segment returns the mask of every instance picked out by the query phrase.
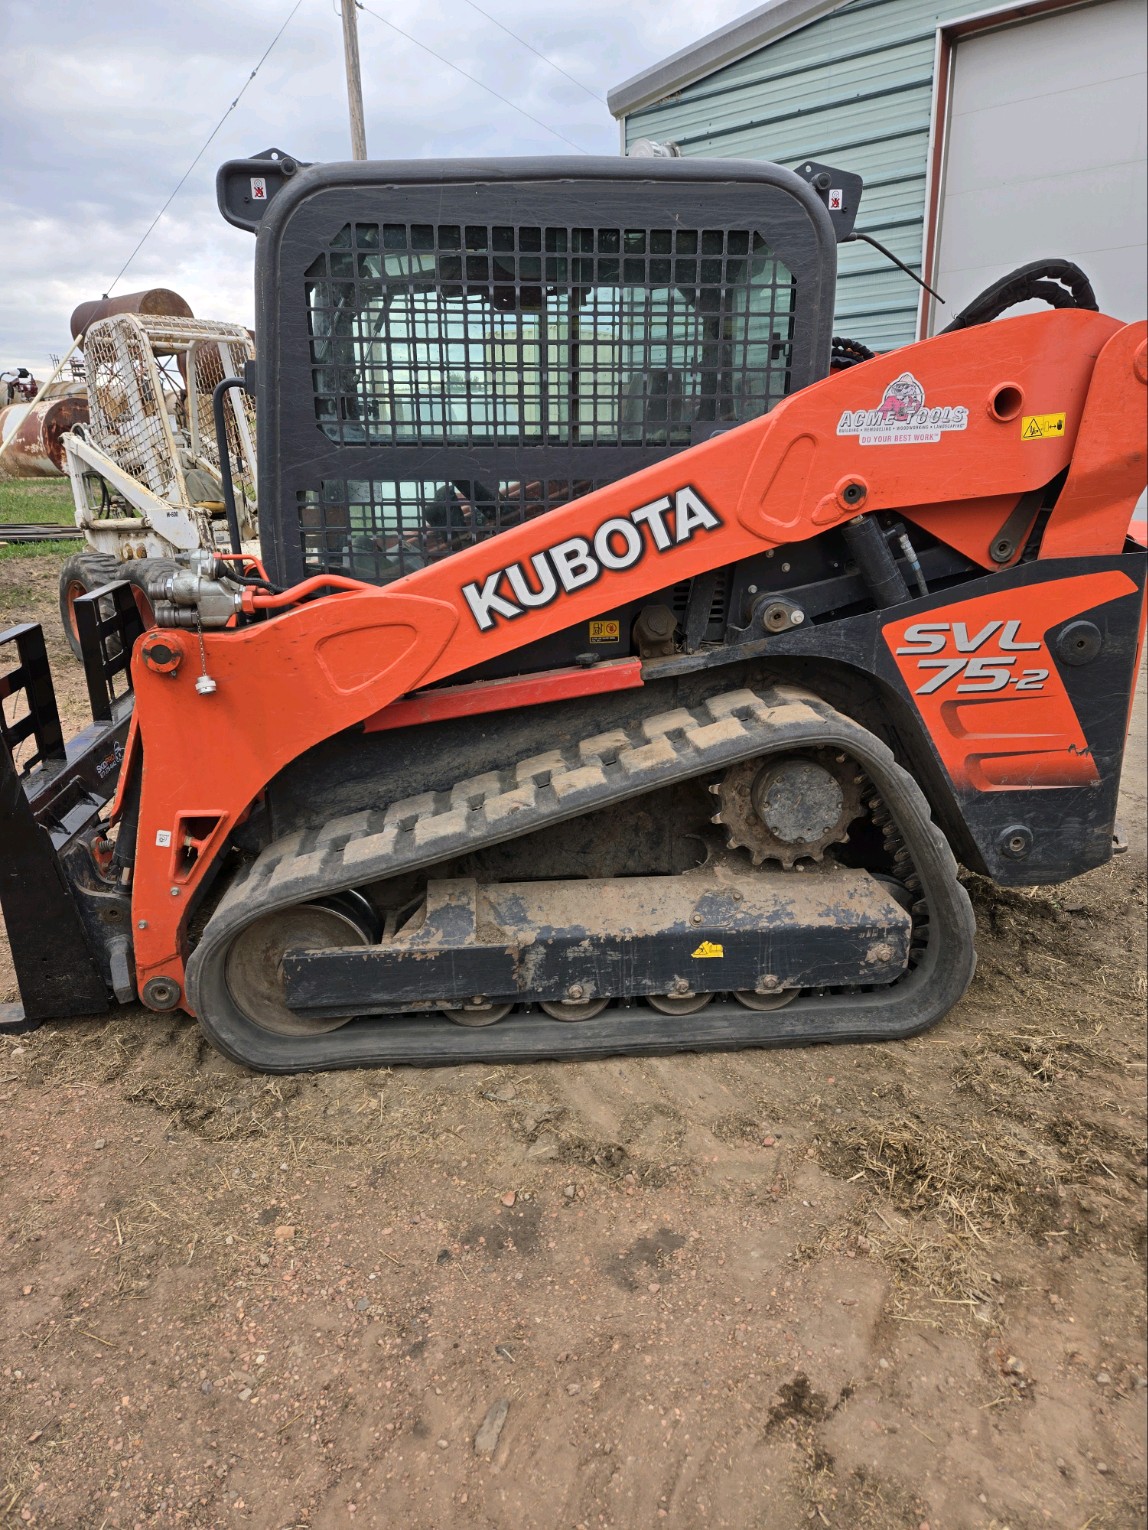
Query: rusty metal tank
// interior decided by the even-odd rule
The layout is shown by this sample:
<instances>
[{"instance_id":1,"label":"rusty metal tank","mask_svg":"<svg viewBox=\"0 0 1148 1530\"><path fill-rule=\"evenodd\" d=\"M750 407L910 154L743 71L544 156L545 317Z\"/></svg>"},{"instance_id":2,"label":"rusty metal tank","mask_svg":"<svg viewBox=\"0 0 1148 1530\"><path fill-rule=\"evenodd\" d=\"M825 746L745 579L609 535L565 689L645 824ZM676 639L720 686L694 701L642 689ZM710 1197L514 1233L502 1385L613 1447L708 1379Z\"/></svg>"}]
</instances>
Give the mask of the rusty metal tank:
<instances>
[{"instance_id":1,"label":"rusty metal tank","mask_svg":"<svg viewBox=\"0 0 1148 1530\"><path fill-rule=\"evenodd\" d=\"M14 404L0 410L0 441L12 440L1 460L4 472L16 477L57 477L66 471L62 436L79 424L86 424L89 418L88 401L84 396L67 396L43 400L36 405Z\"/></svg>"},{"instance_id":2,"label":"rusty metal tank","mask_svg":"<svg viewBox=\"0 0 1148 1530\"><path fill-rule=\"evenodd\" d=\"M185 299L170 289L155 288L139 292L81 303L72 314L70 324L73 339L81 339L91 324L113 315L128 313L150 316L193 318L194 314Z\"/></svg>"}]
</instances>

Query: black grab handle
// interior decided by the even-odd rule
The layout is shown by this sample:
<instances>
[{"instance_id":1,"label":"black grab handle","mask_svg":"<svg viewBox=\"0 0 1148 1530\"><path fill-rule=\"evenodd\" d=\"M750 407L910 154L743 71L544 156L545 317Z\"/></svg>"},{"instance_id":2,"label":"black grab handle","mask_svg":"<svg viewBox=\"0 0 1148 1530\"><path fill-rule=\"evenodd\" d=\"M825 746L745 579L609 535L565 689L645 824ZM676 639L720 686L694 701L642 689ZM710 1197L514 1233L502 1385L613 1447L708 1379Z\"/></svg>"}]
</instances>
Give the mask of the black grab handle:
<instances>
[{"instance_id":1,"label":"black grab handle","mask_svg":"<svg viewBox=\"0 0 1148 1530\"><path fill-rule=\"evenodd\" d=\"M234 492L233 479L224 410L224 396L229 390L246 387L243 378L233 376L222 379L213 389L212 404L226 514L232 553L238 556L241 552L241 537Z\"/></svg>"}]
</instances>

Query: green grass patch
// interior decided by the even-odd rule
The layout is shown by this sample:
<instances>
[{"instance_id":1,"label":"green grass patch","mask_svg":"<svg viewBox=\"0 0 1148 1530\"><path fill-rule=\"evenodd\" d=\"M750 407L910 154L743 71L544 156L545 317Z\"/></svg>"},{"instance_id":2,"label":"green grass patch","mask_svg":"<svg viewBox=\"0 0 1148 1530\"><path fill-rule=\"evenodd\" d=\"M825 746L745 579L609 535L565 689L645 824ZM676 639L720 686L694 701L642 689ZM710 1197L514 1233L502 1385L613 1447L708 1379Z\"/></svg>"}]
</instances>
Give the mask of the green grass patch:
<instances>
[{"instance_id":1,"label":"green grass patch","mask_svg":"<svg viewBox=\"0 0 1148 1530\"><path fill-rule=\"evenodd\" d=\"M34 480L0 480L0 526L6 523L58 523L74 524L74 509L70 483L67 478ZM60 544L38 544L43 549Z\"/></svg>"},{"instance_id":2,"label":"green grass patch","mask_svg":"<svg viewBox=\"0 0 1148 1530\"><path fill-rule=\"evenodd\" d=\"M47 541L12 543L0 546L0 563L40 557L56 557L62 562L76 552L84 550L84 543L73 540L51 540ZM2 526L0 526L0 540L2 540Z\"/></svg>"},{"instance_id":3,"label":"green grass patch","mask_svg":"<svg viewBox=\"0 0 1148 1530\"><path fill-rule=\"evenodd\" d=\"M0 543L3 543L3 528L5 524L74 524L74 509L70 483L67 478L38 480L0 479ZM62 561L85 545L78 541L53 540L49 541L12 543L0 546L0 563L38 557L57 557Z\"/></svg>"}]
</instances>

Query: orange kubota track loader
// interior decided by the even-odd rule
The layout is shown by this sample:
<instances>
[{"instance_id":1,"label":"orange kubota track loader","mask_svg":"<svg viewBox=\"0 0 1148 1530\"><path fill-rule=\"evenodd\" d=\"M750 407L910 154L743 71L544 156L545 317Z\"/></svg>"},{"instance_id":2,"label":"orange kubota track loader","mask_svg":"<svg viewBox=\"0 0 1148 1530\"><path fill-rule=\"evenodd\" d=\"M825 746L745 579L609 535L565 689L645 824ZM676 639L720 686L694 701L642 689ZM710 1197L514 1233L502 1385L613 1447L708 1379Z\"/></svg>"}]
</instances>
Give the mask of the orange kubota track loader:
<instances>
[{"instance_id":1,"label":"orange kubota track loader","mask_svg":"<svg viewBox=\"0 0 1148 1530\"><path fill-rule=\"evenodd\" d=\"M1144 617L1145 552L1126 533L1145 480L1145 326L1103 316L1078 269L1054 260L1011 274L935 338L877 357L831 336L837 242L852 232L861 182L832 170L676 160L542 160L304 166L272 150L219 172L224 216L257 232L258 359L245 383L258 392L262 558L194 559L153 591L156 625L143 633L129 589L114 584L76 604L95 722L74 741L63 741L38 627L4 633L5 744L0 754L0 890L22 998L3 1018L12 1027L133 1002L194 1015L217 1048L260 1070L575 1056L908 1036L944 1016L972 979L974 922L957 861L1008 886L1061 882L1113 854L1115 805ZM1053 309L997 315L1034 296Z\"/></svg>"}]
</instances>

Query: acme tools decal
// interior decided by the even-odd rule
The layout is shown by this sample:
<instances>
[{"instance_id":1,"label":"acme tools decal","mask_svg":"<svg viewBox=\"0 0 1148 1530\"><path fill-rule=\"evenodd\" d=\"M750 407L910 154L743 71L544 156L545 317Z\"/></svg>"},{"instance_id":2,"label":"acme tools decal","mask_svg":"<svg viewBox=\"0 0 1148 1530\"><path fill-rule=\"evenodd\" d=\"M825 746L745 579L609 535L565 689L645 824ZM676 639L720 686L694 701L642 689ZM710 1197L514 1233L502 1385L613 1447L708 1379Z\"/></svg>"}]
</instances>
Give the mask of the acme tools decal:
<instances>
[{"instance_id":1,"label":"acme tools decal","mask_svg":"<svg viewBox=\"0 0 1148 1530\"><path fill-rule=\"evenodd\" d=\"M722 520L691 487L684 488L623 515L604 519L590 539L577 535L532 555L525 565L519 561L492 573L480 583L467 583L461 591L481 632L493 629L500 618L508 622L530 610L549 606L563 593L568 594L594 583L604 571L621 571L634 567L651 548L660 554L690 541L697 532L718 529Z\"/></svg>"},{"instance_id":2,"label":"acme tools decal","mask_svg":"<svg viewBox=\"0 0 1148 1530\"><path fill-rule=\"evenodd\" d=\"M965 406L927 406L923 385L909 372L904 372L886 387L883 397L877 407L843 411L837 427L838 436L857 435L861 446L937 443L945 431L962 431L967 428L968 410Z\"/></svg>"}]
</instances>

